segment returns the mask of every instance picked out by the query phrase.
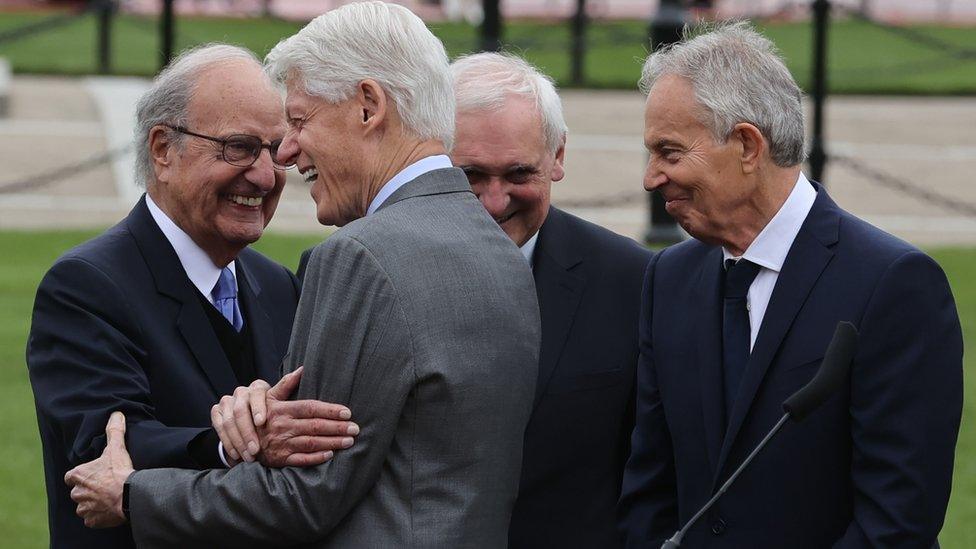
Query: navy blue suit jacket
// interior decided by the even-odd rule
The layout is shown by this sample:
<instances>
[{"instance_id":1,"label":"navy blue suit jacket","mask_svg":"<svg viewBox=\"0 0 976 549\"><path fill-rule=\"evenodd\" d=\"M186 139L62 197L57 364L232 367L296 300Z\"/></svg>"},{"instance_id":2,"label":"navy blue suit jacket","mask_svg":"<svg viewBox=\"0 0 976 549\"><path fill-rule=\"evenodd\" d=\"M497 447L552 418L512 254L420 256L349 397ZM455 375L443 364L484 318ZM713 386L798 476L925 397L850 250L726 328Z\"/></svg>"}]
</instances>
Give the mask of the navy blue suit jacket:
<instances>
[{"instance_id":1,"label":"navy blue suit jacket","mask_svg":"<svg viewBox=\"0 0 976 549\"><path fill-rule=\"evenodd\" d=\"M783 413L782 402L814 376L838 321L852 321L861 334L850 377L838 393L801 423L789 423L684 540L687 547L787 548L931 547L943 523L951 482L954 450L961 414L962 384L962 340L958 315L942 268L917 249L842 211L818 185L816 201L790 250L771 297L726 428L722 401L721 248L690 240L660 252L650 264L645 278L641 323L637 418L621 501L622 523L629 547L657 547L701 507Z\"/></svg>"},{"instance_id":2,"label":"navy blue suit jacket","mask_svg":"<svg viewBox=\"0 0 976 549\"><path fill-rule=\"evenodd\" d=\"M199 468L186 449L191 440L211 426L210 407L237 386L235 375L212 329L196 289L186 275L175 252L151 216L143 198L124 220L98 237L67 252L49 270L38 288L27 349L27 358L43 448L52 547L132 547L129 527L91 531L76 514L63 478L68 469L98 457L105 446L104 429L111 411L124 411L127 421L127 445L136 469L166 467ZM285 268L246 248L238 257L238 273L247 279L240 287L246 321L253 336L257 377L274 382L280 375L280 360L286 351L300 291L297 281Z\"/></svg>"},{"instance_id":3,"label":"navy blue suit jacket","mask_svg":"<svg viewBox=\"0 0 976 549\"><path fill-rule=\"evenodd\" d=\"M547 547L608 549L622 545L616 527L616 505L633 422L634 388L638 351L637 334L642 276L652 253L631 240L552 207L541 229L534 254L534 274L542 317L542 342L535 405L525 433L521 481L510 527L510 548L537 548Z\"/></svg>"}]
</instances>

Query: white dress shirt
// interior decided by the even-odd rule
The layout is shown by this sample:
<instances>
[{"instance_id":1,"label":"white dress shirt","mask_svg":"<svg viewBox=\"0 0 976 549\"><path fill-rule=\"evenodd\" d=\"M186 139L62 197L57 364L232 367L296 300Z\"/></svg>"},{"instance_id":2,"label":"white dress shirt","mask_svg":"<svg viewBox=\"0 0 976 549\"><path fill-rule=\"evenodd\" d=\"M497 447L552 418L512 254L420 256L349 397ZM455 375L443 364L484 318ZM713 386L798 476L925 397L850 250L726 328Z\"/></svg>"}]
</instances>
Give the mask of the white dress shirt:
<instances>
[{"instance_id":1,"label":"white dress shirt","mask_svg":"<svg viewBox=\"0 0 976 549\"><path fill-rule=\"evenodd\" d=\"M176 252L179 260L193 285L213 304L212 291L219 278L222 269L214 264L208 255L179 227L158 207L147 192L146 197L146 203L152 217ZM222 442L218 442L218 455L221 461L225 466L230 467L222 447ZM235 260L228 265L236 281Z\"/></svg>"},{"instance_id":2,"label":"white dress shirt","mask_svg":"<svg viewBox=\"0 0 976 549\"><path fill-rule=\"evenodd\" d=\"M748 290L747 301L750 323L750 351L754 345L779 274L791 247L816 198L816 191L805 176L801 173L790 194L780 209L758 235L741 256L735 257L723 247L723 260L744 258L760 266L759 272Z\"/></svg>"},{"instance_id":3,"label":"white dress shirt","mask_svg":"<svg viewBox=\"0 0 976 549\"><path fill-rule=\"evenodd\" d=\"M222 268L215 265L205 251L201 248L157 206L148 194L146 194L146 203L151 215L175 251L188 277L193 284L209 301L213 303L212 291L220 276ZM228 266L236 280L235 262L233 260Z\"/></svg>"},{"instance_id":4,"label":"white dress shirt","mask_svg":"<svg viewBox=\"0 0 976 549\"><path fill-rule=\"evenodd\" d=\"M436 155L423 158L409 165L399 172L391 179L383 185L378 193L371 202L367 210L366 215L372 214L397 190L405 184L422 175L434 170L453 167L452 163L447 155Z\"/></svg>"},{"instance_id":5,"label":"white dress shirt","mask_svg":"<svg viewBox=\"0 0 976 549\"><path fill-rule=\"evenodd\" d=\"M530 268L534 268L534 264L533 257L534 251L538 237L538 231L519 248L525 258L529 264Z\"/></svg>"}]
</instances>

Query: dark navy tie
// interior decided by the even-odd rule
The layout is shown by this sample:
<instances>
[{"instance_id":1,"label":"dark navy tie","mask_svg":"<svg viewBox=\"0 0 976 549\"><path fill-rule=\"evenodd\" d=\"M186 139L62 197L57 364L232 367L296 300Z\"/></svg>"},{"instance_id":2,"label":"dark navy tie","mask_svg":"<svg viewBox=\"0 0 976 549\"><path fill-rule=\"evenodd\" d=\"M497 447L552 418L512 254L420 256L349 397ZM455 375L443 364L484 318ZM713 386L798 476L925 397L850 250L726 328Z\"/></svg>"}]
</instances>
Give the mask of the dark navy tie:
<instances>
[{"instance_id":1,"label":"dark navy tie","mask_svg":"<svg viewBox=\"0 0 976 549\"><path fill-rule=\"evenodd\" d=\"M726 269L724 289L723 344L723 361L725 406L727 422L730 416L750 354L750 323L747 305L747 294L750 286L760 270L760 266L745 259L736 260L730 259L726 261Z\"/></svg>"},{"instance_id":2,"label":"dark navy tie","mask_svg":"<svg viewBox=\"0 0 976 549\"><path fill-rule=\"evenodd\" d=\"M231 271L230 267L224 267L221 271L219 278L213 289L212 294L214 305L228 321L232 325L236 331L240 332L243 326L243 320L237 298L237 286L235 277Z\"/></svg>"}]
</instances>

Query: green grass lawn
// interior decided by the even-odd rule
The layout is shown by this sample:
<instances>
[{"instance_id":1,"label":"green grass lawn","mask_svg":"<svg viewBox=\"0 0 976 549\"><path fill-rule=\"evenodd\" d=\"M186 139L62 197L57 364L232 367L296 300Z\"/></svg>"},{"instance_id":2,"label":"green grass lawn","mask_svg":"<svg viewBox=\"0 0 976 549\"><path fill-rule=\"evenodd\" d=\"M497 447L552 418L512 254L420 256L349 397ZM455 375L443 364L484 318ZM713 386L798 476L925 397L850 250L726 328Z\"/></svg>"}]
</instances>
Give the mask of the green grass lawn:
<instances>
[{"instance_id":1,"label":"green grass lawn","mask_svg":"<svg viewBox=\"0 0 976 549\"><path fill-rule=\"evenodd\" d=\"M966 59L957 59L919 45L863 22L845 19L832 24L829 35L829 86L834 93L891 94L976 94L976 38L976 27L911 26L913 30L971 51ZM0 56L8 57L18 73L85 74L95 73L95 18L87 15L67 25L23 39L0 44ZM633 89L639 76L641 61L647 54L647 24L641 21L593 22L588 35L589 49L585 66L588 87ZM270 19L180 18L177 23L178 49L215 40L245 45L262 56L282 38L294 33L302 25ZM526 56L565 86L569 77L569 24L516 21L507 24L504 39L508 49ZM152 75L158 67L159 55L157 20L119 15L113 30L113 71L118 74ZM805 87L810 77L812 35L810 23L769 23L761 26L764 32L778 44L797 80ZM473 51L477 42L477 29L465 24L432 24L433 31L441 38L452 56ZM0 32L50 16L37 13L0 13Z\"/></svg>"},{"instance_id":2,"label":"green grass lawn","mask_svg":"<svg viewBox=\"0 0 976 549\"><path fill-rule=\"evenodd\" d=\"M41 454L32 396L26 371L24 352L34 294L37 285L46 270L64 250L93 236L95 232L8 232L0 232L0 338L0 432L3 436L0 452L0 513L0 532L4 533L4 548L47 547L46 508ZM953 492L946 524L941 537L942 546L948 549L976 547L976 529L971 527L976 521L976 405L973 401L976 385L972 372L976 364L974 354L969 352L965 360L965 406L957 454ZM931 254L943 265L950 279L961 317L965 341L976 342L976 248L932 249ZM321 235L285 236L270 234L262 238L256 248L293 269L297 266L300 252L321 240Z\"/></svg>"}]
</instances>

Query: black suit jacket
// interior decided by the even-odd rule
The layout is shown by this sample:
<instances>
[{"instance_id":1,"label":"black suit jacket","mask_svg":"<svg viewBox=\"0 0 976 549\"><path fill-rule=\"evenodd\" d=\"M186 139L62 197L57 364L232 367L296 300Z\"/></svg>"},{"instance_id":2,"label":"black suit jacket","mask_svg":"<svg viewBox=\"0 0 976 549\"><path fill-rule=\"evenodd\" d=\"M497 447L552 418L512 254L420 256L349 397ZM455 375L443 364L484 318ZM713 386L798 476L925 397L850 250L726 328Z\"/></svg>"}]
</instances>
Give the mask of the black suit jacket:
<instances>
[{"instance_id":1,"label":"black suit jacket","mask_svg":"<svg viewBox=\"0 0 976 549\"><path fill-rule=\"evenodd\" d=\"M510 548L612 548L620 545L615 512L633 419L635 370L638 356L637 333L642 277L652 252L627 238L552 207L540 231L534 254L534 272L542 319L542 344L534 410L526 430L520 488L510 527Z\"/></svg>"},{"instance_id":2,"label":"black suit jacket","mask_svg":"<svg viewBox=\"0 0 976 549\"><path fill-rule=\"evenodd\" d=\"M962 338L958 316L946 277L938 265L920 251L841 210L818 186L818 195L787 256L775 286L727 423L723 417L721 344L722 338L722 249L691 240L660 252L651 263L646 274L641 320L637 420L620 506L629 547L656 548L702 506L783 414L782 402L815 375L838 321L853 321L861 335L849 378L834 397L800 423L788 422L711 511L704 516L683 540L688 547L810 548L931 547L942 525L952 477L953 454L960 420L962 393Z\"/></svg>"},{"instance_id":3,"label":"black suit jacket","mask_svg":"<svg viewBox=\"0 0 976 549\"><path fill-rule=\"evenodd\" d=\"M46 274L38 288L27 349L27 362L34 394L43 449L52 547L132 547L132 538L128 527L99 530L86 529L76 513L63 478L68 469L99 456L105 444L104 427L112 411L124 411L127 421L127 445L136 469L167 467L198 468L187 449L188 442L211 426L210 408L222 395L231 394L237 385L235 375L211 327L198 294L182 268L177 255L152 218L143 198L123 221L96 238L65 253ZM245 318L254 339L255 365L259 379L278 380L281 359L286 351L300 290L296 279L285 268L246 248L237 258L237 273L246 279L239 287Z\"/></svg>"}]
</instances>

